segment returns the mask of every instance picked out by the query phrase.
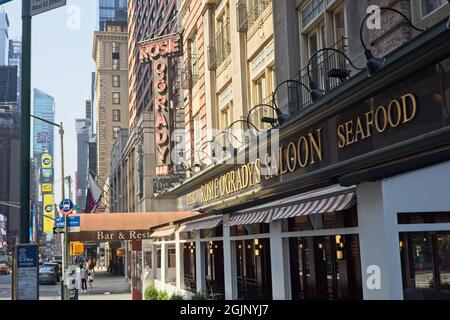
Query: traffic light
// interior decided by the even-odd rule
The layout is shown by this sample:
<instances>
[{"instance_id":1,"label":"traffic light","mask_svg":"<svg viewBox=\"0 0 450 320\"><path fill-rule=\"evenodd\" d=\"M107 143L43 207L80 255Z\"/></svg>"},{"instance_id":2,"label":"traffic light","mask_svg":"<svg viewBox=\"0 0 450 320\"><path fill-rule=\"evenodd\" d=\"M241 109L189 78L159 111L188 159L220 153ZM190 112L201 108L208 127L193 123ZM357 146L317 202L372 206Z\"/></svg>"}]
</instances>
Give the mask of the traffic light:
<instances>
[{"instance_id":1,"label":"traffic light","mask_svg":"<svg viewBox=\"0 0 450 320\"><path fill-rule=\"evenodd\" d=\"M76 256L81 254L84 253L84 244L80 242L71 242L70 245L70 255L72 256Z\"/></svg>"}]
</instances>

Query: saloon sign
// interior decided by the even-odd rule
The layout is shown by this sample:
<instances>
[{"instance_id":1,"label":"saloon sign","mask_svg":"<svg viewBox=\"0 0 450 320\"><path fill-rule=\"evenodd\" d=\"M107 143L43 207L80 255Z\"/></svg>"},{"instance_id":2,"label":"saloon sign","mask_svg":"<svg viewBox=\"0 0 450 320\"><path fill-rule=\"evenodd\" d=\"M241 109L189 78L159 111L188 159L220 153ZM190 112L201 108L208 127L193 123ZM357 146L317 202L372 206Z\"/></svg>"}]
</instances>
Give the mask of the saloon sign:
<instances>
[{"instance_id":1,"label":"saloon sign","mask_svg":"<svg viewBox=\"0 0 450 320\"><path fill-rule=\"evenodd\" d=\"M178 56L182 54L182 44L181 35L177 33L143 42L140 45L140 62L147 63L153 62L153 77L154 94L155 136L157 160L156 161L156 175L167 175L170 169L171 139L171 130L173 126L173 117L170 102L170 92L172 88L171 84L173 80L170 72L171 68L169 57Z\"/></svg>"}]
</instances>

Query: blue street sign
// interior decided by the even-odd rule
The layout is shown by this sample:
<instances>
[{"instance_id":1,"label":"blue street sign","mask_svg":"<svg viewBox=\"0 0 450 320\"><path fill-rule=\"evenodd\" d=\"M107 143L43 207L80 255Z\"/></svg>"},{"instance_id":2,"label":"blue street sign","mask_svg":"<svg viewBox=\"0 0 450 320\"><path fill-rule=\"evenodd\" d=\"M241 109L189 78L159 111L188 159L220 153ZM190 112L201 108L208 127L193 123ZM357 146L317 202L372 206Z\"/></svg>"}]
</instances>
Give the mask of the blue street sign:
<instances>
[{"instance_id":1,"label":"blue street sign","mask_svg":"<svg viewBox=\"0 0 450 320\"><path fill-rule=\"evenodd\" d=\"M79 227L80 225L80 217L78 216L71 216L67 219L69 219L69 227ZM60 217L56 219L56 227L63 227L65 226L64 217Z\"/></svg>"},{"instance_id":2,"label":"blue street sign","mask_svg":"<svg viewBox=\"0 0 450 320\"><path fill-rule=\"evenodd\" d=\"M4 4L11 1L13 0L0 0L0 5Z\"/></svg>"},{"instance_id":3,"label":"blue street sign","mask_svg":"<svg viewBox=\"0 0 450 320\"><path fill-rule=\"evenodd\" d=\"M70 199L66 199L62 201L61 201L60 205L60 209L63 213L68 214L72 213L73 211L74 204L73 203Z\"/></svg>"},{"instance_id":4,"label":"blue street sign","mask_svg":"<svg viewBox=\"0 0 450 320\"><path fill-rule=\"evenodd\" d=\"M18 268L37 267L37 246L33 245L19 245L18 248L18 254L17 258Z\"/></svg>"}]
</instances>

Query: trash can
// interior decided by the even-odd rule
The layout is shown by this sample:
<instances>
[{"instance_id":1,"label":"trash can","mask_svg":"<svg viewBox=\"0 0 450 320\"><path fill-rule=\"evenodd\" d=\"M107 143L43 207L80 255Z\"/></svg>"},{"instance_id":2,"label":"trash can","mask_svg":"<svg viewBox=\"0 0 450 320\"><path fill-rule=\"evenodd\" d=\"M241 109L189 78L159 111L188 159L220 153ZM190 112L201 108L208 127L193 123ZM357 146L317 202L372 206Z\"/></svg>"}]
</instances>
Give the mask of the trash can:
<instances>
[{"instance_id":1,"label":"trash can","mask_svg":"<svg viewBox=\"0 0 450 320\"><path fill-rule=\"evenodd\" d=\"M78 294L80 287L80 275L79 268L76 266L70 266L68 271L67 280L68 278L67 285L69 296L69 300L78 300Z\"/></svg>"}]
</instances>

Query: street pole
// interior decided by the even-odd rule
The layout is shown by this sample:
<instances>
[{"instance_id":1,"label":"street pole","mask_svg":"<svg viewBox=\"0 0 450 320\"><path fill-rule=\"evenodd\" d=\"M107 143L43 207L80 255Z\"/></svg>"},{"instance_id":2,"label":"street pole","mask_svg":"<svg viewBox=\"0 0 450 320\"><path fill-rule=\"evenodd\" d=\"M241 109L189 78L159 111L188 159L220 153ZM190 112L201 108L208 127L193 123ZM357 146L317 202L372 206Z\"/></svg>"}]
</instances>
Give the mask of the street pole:
<instances>
[{"instance_id":1,"label":"street pole","mask_svg":"<svg viewBox=\"0 0 450 320\"><path fill-rule=\"evenodd\" d=\"M68 217L69 216L65 215L64 220L64 234L63 251L63 278L61 292L61 300L68 300L67 289L64 284L67 280L66 278L68 266L69 254L68 228ZM62 194L61 201L65 200L65 186L64 163L64 142L63 144L64 137L64 133L63 124L64 123L60 122L59 130L61 147L61 175L62 179L61 186L61 190Z\"/></svg>"},{"instance_id":2,"label":"street pole","mask_svg":"<svg viewBox=\"0 0 450 320\"><path fill-rule=\"evenodd\" d=\"M20 186L21 193L20 197L21 209L20 220L21 224L20 233L20 243L25 244L30 242L29 230L30 224L30 139L31 87L31 44L32 18L30 14L30 0L22 0L22 59L21 82L21 169L21 182Z\"/></svg>"}]
</instances>

